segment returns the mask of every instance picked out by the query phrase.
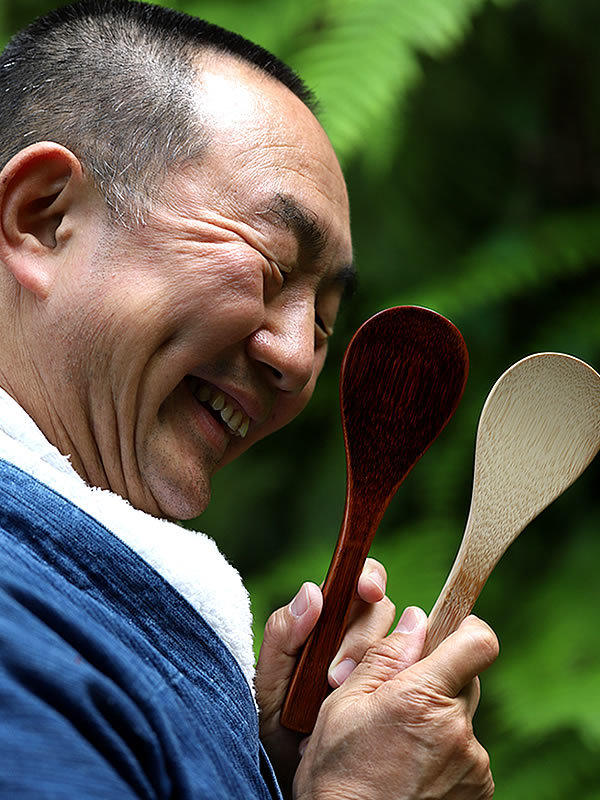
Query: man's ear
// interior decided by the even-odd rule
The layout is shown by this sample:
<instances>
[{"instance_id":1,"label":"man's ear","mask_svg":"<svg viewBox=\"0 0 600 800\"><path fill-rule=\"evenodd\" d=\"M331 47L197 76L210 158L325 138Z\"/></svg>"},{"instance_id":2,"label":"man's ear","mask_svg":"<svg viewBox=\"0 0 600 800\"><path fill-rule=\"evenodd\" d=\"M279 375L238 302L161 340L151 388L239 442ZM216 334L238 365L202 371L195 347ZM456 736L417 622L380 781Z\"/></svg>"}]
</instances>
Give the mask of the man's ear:
<instances>
[{"instance_id":1,"label":"man's ear","mask_svg":"<svg viewBox=\"0 0 600 800\"><path fill-rule=\"evenodd\" d=\"M67 218L86 191L86 183L80 162L70 150L54 142L38 142L22 150L7 163L0 174L0 260L21 286L43 300L47 297L60 264L60 259L70 238L70 229Z\"/></svg>"}]
</instances>

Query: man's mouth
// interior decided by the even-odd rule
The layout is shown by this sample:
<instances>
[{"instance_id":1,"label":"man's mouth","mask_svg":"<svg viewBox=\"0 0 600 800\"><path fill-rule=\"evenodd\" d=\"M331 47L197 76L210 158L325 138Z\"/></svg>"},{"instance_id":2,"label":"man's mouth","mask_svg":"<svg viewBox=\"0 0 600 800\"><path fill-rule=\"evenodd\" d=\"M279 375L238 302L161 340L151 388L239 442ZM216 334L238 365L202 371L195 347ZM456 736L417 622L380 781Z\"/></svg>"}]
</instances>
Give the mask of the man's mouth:
<instances>
[{"instance_id":1,"label":"man's mouth","mask_svg":"<svg viewBox=\"0 0 600 800\"><path fill-rule=\"evenodd\" d=\"M230 434L245 438L250 424L250 419L237 405L233 400L220 390L209 384L200 381L191 376L187 376L192 393L197 401L211 412L214 418L222 422L225 428Z\"/></svg>"}]
</instances>

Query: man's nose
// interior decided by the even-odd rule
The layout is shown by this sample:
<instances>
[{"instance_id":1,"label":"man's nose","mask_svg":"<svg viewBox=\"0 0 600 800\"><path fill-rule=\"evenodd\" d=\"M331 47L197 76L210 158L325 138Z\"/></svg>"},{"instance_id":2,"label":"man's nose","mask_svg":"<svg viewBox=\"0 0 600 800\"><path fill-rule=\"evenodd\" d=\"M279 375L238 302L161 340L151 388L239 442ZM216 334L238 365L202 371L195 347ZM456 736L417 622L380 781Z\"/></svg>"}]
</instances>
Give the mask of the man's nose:
<instances>
[{"instance_id":1,"label":"man's nose","mask_svg":"<svg viewBox=\"0 0 600 800\"><path fill-rule=\"evenodd\" d=\"M251 358L265 366L272 384L279 390L299 394L312 377L314 367L315 349L314 309L303 304L294 308L284 308L268 311L264 324L249 337L247 350Z\"/></svg>"}]
</instances>

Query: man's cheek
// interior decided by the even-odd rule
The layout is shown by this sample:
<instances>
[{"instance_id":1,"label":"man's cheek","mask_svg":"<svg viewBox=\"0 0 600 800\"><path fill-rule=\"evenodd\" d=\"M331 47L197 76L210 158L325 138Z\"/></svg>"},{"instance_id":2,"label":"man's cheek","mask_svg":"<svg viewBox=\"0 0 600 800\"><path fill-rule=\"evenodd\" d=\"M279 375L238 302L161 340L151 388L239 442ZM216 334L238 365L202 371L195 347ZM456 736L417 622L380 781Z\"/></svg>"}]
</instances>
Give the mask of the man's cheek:
<instances>
[{"instance_id":1,"label":"man's cheek","mask_svg":"<svg viewBox=\"0 0 600 800\"><path fill-rule=\"evenodd\" d=\"M275 412L274 424L272 430L276 430L286 425L296 418L304 409L308 404L311 398L315 388L316 378L313 378L300 394L293 398L288 398L284 401L286 406Z\"/></svg>"}]
</instances>

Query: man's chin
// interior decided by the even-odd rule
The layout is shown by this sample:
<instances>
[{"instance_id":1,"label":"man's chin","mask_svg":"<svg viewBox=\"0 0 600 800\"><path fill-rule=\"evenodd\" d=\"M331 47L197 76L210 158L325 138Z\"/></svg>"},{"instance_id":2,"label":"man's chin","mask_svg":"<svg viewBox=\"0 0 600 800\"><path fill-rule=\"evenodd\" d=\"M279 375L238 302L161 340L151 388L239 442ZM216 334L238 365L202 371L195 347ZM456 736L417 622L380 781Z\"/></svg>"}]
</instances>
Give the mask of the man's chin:
<instances>
[{"instance_id":1,"label":"man's chin","mask_svg":"<svg viewBox=\"0 0 600 800\"><path fill-rule=\"evenodd\" d=\"M195 493L193 497L172 492L166 497L160 499L159 504L160 516L173 521L183 521L192 519L201 515L206 509L210 501L210 492Z\"/></svg>"},{"instance_id":2,"label":"man's chin","mask_svg":"<svg viewBox=\"0 0 600 800\"><path fill-rule=\"evenodd\" d=\"M162 428L145 438L144 448L140 450L138 457L138 474L148 506L153 505L154 509L149 512L156 516L172 520L187 520L198 516L206 510L211 498L211 481L216 465L214 456L203 444L202 440L184 436L181 431L166 428L167 436Z\"/></svg>"},{"instance_id":3,"label":"man's chin","mask_svg":"<svg viewBox=\"0 0 600 800\"><path fill-rule=\"evenodd\" d=\"M195 518L205 511L210 501L211 495L210 477L203 475L185 474L184 469L176 476L164 476L155 471L146 478L147 493L151 496L151 500L143 510L148 512L155 516L175 521ZM154 508L150 509L151 504Z\"/></svg>"}]
</instances>

